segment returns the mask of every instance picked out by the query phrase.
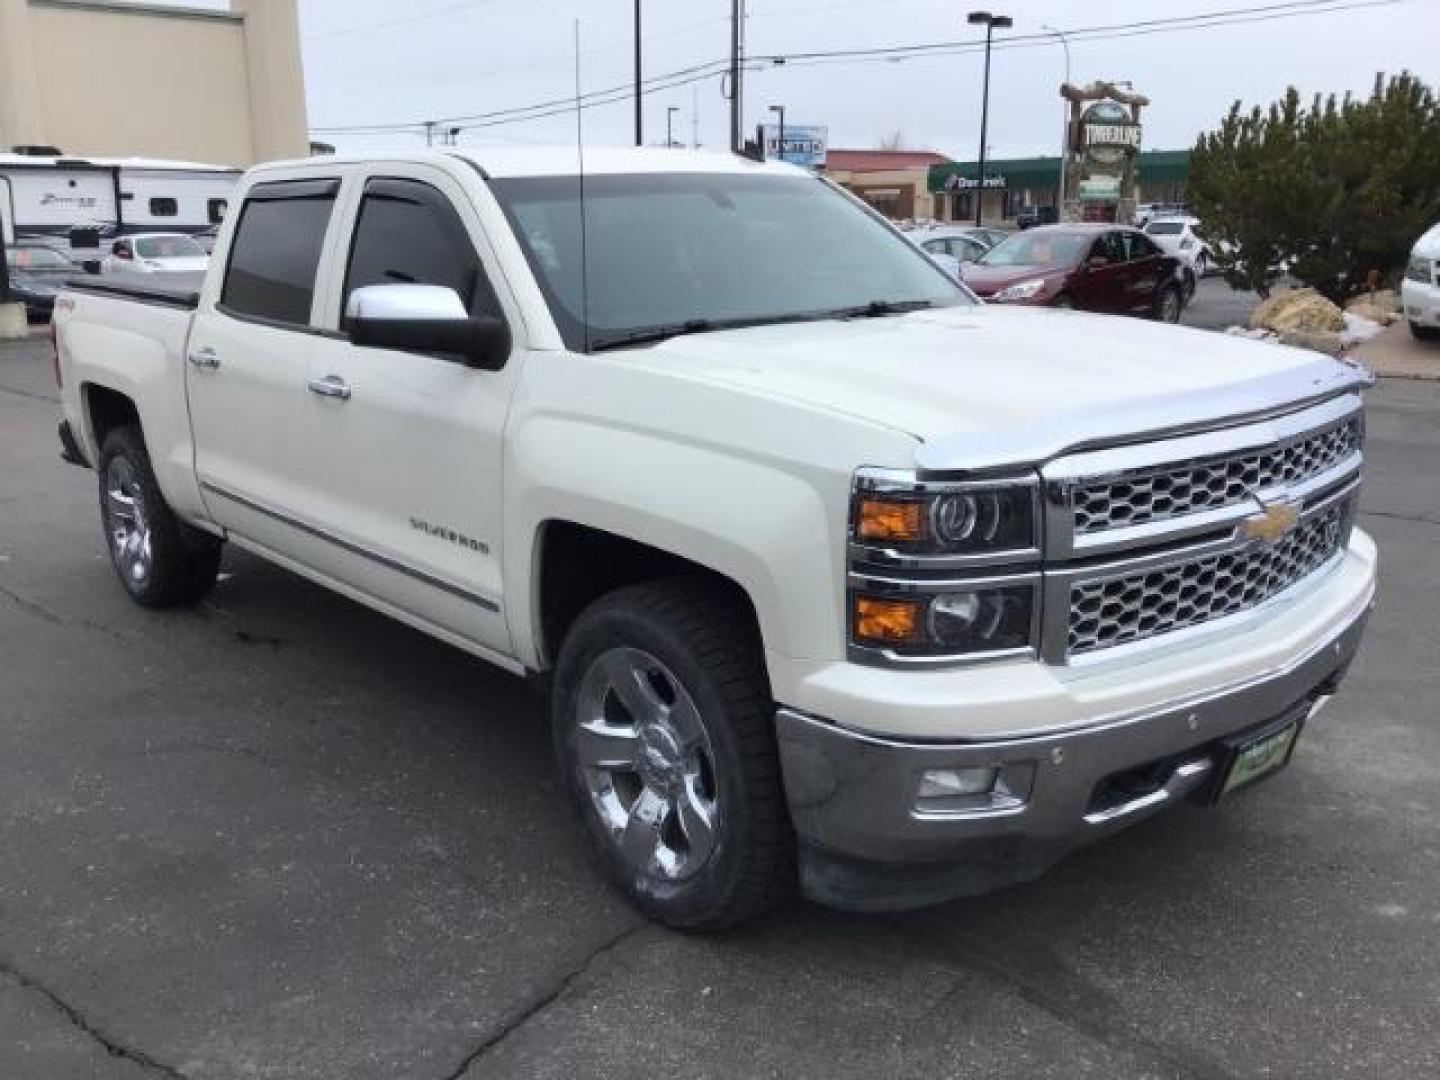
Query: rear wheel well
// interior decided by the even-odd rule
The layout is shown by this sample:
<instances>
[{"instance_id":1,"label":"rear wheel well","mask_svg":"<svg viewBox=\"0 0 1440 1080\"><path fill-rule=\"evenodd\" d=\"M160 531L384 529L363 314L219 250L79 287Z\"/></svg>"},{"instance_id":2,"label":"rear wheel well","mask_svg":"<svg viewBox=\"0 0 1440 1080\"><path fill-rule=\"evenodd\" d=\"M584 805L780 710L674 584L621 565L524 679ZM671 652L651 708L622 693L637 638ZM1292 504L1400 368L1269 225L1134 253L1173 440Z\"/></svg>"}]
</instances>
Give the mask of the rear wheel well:
<instances>
[{"instance_id":1,"label":"rear wheel well","mask_svg":"<svg viewBox=\"0 0 1440 1080\"><path fill-rule=\"evenodd\" d=\"M698 563L647 544L601 530L565 521L550 521L542 528L537 556L540 560L539 589L539 615L543 650L542 663L552 665L569 630L580 613L602 596L629 585L675 577L706 578L733 592L747 613L758 643L760 639L759 624L751 600L743 588L732 579Z\"/></svg>"},{"instance_id":2,"label":"rear wheel well","mask_svg":"<svg viewBox=\"0 0 1440 1080\"><path fill-rule=\"evenodd\" d=\"M85 399L92 433L97 447L102 447L108 434L117 428L131 424L139 426L139 415L134 402L124 394L109 388L92 384L85 387Z\"/></svg>"}]
</instances>

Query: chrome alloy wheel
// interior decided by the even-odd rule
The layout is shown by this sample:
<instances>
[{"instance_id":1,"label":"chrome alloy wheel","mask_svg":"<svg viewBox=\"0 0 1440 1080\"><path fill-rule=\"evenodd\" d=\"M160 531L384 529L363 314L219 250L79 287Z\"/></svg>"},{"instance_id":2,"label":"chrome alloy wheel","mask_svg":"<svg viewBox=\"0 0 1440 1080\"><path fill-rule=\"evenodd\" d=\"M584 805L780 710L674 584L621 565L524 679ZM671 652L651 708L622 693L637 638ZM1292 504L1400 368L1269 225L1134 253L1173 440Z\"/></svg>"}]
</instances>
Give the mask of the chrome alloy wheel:
<instances>
[{"instance_id":1,"label":"chrome alloy wheel","mask_svg":"<svg viewBox=\"0 0 1440 1080\"><path fill-rule=\"evenodd\" d=\"M633 872L674 881L687 879L703 866L715 847L719 818L713 749L694 701L679 679L656 657L639 649L616 647L599 654L585 673L577 696L577 755L585 786L600 822Z\"/></svg>"},{"instance_id":2,"label":"chrome alloy wheel","mask_svg":"<svg viewBox=\"0 0 1440 1080\"><path fill-rule=\"evenodd\" d=\"M134 588L143 587L153 575L152 531L148 522L138 476L132 464L124 457L115 457L110 462L106 471L104 514L106 531L116 565L127 584Z\"/></svg>"}]
</instances>

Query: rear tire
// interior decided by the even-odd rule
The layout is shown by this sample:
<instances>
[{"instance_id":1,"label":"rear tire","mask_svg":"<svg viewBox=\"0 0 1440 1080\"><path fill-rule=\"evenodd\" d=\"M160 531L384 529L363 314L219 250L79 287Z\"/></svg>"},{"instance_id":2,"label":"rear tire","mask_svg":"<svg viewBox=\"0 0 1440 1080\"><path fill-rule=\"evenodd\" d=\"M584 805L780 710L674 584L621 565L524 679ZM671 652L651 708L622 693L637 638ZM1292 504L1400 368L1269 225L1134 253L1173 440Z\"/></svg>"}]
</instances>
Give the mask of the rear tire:
<instances>
[{"instance_id":1,"label":"rear tire","mask_svg":"<svg viewBox=\"0 0 1440 1080\"><path fill-rule=\"evenodd\" d=\"M156 480L139 426L127 425L112 430L104 439L98 468L100 511L112 565L131 598L143 607L160 608L192 605L202 598L215 586L224 543L218 538L182 523L167 504Z\"/></svg>"},{"instance_id":2,"label":"rear tire","mask_svg":"<svg viewBox=\"0 0 1440 1080\"><path fill-rule=\"evenodd\" d=\"M1425 342L1440 340L1440 329L1420 325L1413 321L1409 321L1409 325L1410 331L1414 339Z\"/></svg>"},{"instance_id":3,"label":"rear tire","mask_svg":"<svg viewBox=\"0 0 1440 1080\"><path fill-rule=\"evenodd\" d=\"M696 578L667 580L624 588L599 599L576 620L560 651L552 700L552 737L564 782L612 881L644 914L675 929L712 930L734 925L768 910L792 891L796 879L794 841L783 793L770 694L753 619L739 598L723 585Z\"/></svg>"},{"instance_id":4,"label":"rear tire","mask_svg":"<svg viewBox=\"0 0 1440 1080\"><path fill-rule=\"evenodd\" d=\"M1073 310L1075 306L1072 298L1069 294L1061 293L1051 302L1051 306L1060 309Z\"/></svg>"},{"instance_id":5,"label":"rear tire","mask_svg":"<svg viewBox=\"0 0 1440 1080\"><path fill-rule=\"evenodd\" d=\"M1160 321L1173 324L1178 323L1184 303L1180 288L1173 284L1168 284L1160 290L1156 297L1153 317Z\"/></svg>"}]
</instances>

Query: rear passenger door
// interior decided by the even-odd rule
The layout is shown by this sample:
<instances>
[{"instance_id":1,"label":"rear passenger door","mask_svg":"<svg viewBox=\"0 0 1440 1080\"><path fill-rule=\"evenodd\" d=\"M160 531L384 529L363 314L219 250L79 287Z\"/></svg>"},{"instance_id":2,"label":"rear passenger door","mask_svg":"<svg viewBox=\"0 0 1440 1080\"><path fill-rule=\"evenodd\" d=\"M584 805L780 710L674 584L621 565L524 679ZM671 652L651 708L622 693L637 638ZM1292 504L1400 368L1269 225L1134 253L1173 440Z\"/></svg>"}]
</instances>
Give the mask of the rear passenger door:
<instances>
[{"instance_id":1,"label":"rear passenger door","mask_svg":"<svg viewBox=\"0 0 1440 1080\"><path fill-rule=\"evenodd\" d=\"M314 471L315 510L343 541L326 551L324 571L390 606L500 653L511 654L501 581L501 453L504 424L519 368L513 359L498 371L476 369L450 357L351 344L343 329L349 294L363 286L410 284L446 286L456 292L471 315L494 315L507 320L519 340L518 312L501 282L478 215L463 188L449 174L428 165L372 166L356 178L347 220L354 223L327 318L341 333L319 341L310 357L309 386L302 414L314 446L305 467Z\"/></svg>"},{"instance_id":2,"label":"rear passenger door","mask_svg":"<svg viewBox=\"0 0 1440 1080\"><path fill-rule=\"evenodd\" d=\"M187 347L185 383L195 442L195 468L211 519L257 545L300 559L314 495L303 464L311 448L304 426L306 368L317 337L314 317L316 287L333 220L340 180L337 176L255 184L237 211L237 225L225 251L223 276L214 272L208 278Z\"/></svg>"},{"instance_id":3,"label":"rear passenger door","mask_svg":"<svg viewBox=\"0 0 1440 1080\"><path fill-rule=\"evenodd\" d=\"M1148 314L1153 311L1158 290L1167 280L1167 259L1157 244L1138 231L1126 231L1119 235L1125 247L1127 258L1127 298L1130 311L1137 314Z\"/></svg>"},{"instance_id":4,"label":"rear passenger door","mask_svg":"<svg viewBox=\"0 0 1440 1080\"><path fill-rule=\"evenodd\" d=\"M1110 313L1127 311L1125 253L1117 232L1106 232L1096 238L1079 272L1074 276L1072 287L1077 307L1086 310Z\"/></svg>"}]
</instances>

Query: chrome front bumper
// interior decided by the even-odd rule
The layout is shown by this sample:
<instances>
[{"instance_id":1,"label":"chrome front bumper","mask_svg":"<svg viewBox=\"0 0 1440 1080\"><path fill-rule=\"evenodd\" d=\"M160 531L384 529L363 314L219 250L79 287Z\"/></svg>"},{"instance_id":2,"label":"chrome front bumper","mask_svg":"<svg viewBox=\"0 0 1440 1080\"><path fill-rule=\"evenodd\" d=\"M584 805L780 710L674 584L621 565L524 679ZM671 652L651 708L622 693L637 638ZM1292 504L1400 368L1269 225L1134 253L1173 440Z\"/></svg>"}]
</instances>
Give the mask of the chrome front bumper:
<instances>
[{"instance_id":1,"label":"chrome front bumper","mask_svg":"<svg viewBox=\"0 0 1440 1080\"><path fill-rule=\"evenodd\" d=\"M1282 671L1202 697L1090 727L1042 737L942 744L893 741L854 732L784 707L777 712L777 734L792 819L800 840L802 889L810 898L838 907L860 910L902 909L981 892L1038 876L1068 851L1124 827L1209 787L1220 764L1220 740L1290 714L1309 716L1332 694L1359 646L1369 608ZM939 812L918 807L919 780L926 770L998 769L1007 795L971 809ZM1131 795L1116 797L1112 778L1143 768L1156 779Z\"/></svg>"}]
</instances>

